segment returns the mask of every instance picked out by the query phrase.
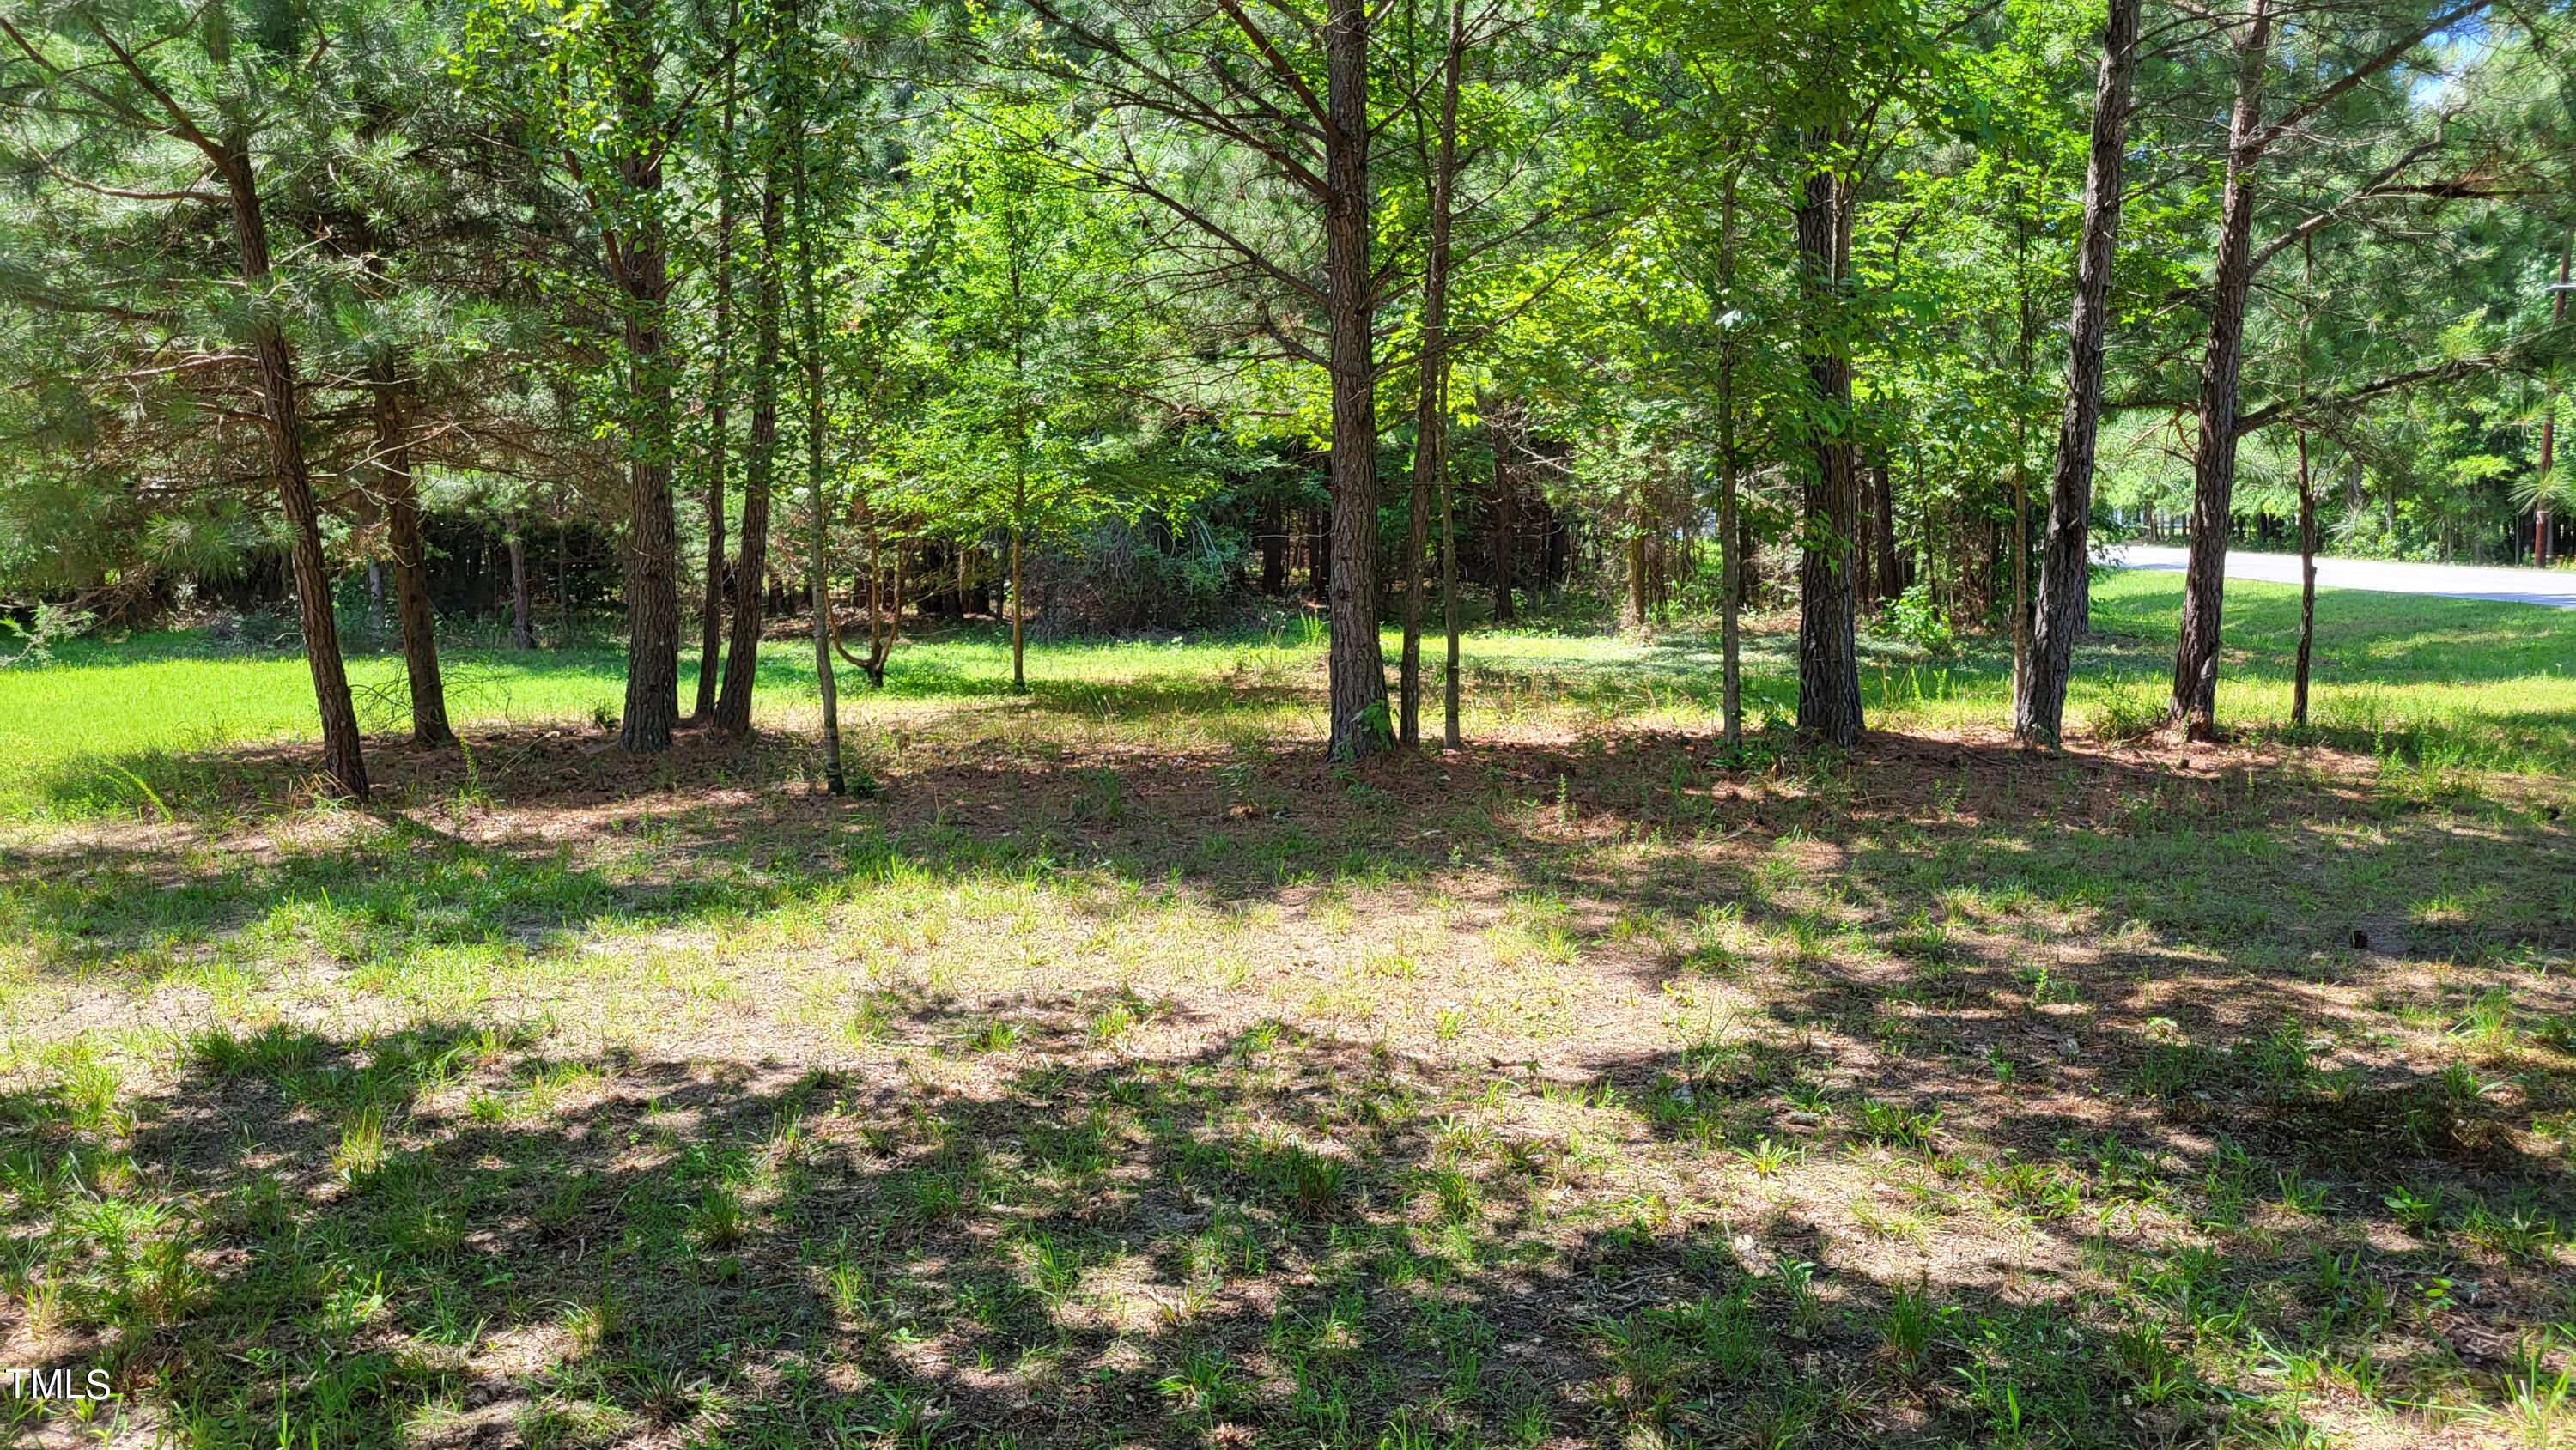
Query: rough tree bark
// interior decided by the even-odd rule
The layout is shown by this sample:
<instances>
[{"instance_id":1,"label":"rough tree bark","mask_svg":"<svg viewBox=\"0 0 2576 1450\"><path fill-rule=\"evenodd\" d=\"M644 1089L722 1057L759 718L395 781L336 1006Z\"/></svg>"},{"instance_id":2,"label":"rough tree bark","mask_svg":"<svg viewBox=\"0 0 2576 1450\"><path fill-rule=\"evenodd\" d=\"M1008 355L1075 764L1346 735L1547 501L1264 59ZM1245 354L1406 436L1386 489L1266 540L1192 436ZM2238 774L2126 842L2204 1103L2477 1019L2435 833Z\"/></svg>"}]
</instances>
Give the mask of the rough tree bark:
<instances>
[{"instance_id":1,"label":"rough tree bark","mask_svg":"<svg viewBox=\"0 0 2576 1450\"><path fill-rule=\"evenodd\" d=\"M678 717L677 677L679 640L677 539L669 442L672 396L663 310L671 287L658 202L663 180L662 147L641 140L658 121L657 58L650 53L648 0L618 0L609 13L619 35L618 109L631 136L618 163L625 216L604 228L615 278L625 296L624 339L630 384L627 536L625 553L628 618L627 678L620 744L628 752L653 753L668 749Z\"/></svg>"},{"instance_id":2,"label":"rough tree bark","mask_svg":"<svg viewBox=\"0 0 2576 1450\"><path fill-rule=\"evenodd\" d=\"M1817 416L1807 420L1815 458L1803 481L1804 535L1801 547L1798 729L1808 739L1845 748L1855 743L1863 723L1858 679L1851 558L1855 532L1852 458L1846 435L1852 388L1852 369L1834 317L1841 284L1840 207L1831 151L1838 141L1828 134L1809 137L1814 159L1795 217L1801 281L1806 313L1808 368Z\"/></svg>"},{"instance_id":3,"label":"rough tree bark","mask_svg":"<svg viewBox=\"0 0 2576 1450\"><path fill-rule=\"evenodd\" d=\"M2188 738L2205 741L2216 736L2215 696L2237 443L2243 334L2251 272L2251 233L2256 196L2256 169L2263 147L2262 110L2272 22L2271 0L2254 0L2235 41L2237 67L2219 235L2210 305L2211 326L2202 369L2190 551L2185 577L2185 596L2169 706L2170 719L2182 725Z\"/></svg>"},{"instance_id":4,"label":"rough tree bark","mask_svg":"<svg viewBox=\"0 0 2576 1450\"><path fill-rule=\"evenodd\" d=\"M2294 728L2304 728L2308 722L2314 630L2317 530L2316 504L2310 466L2307 427L2297 429L2297 454L2298 524L2301 561L2301 622L2297 649L2291 722Z\"/></svg>"},{"instance_id":5,"label":"rough tree bark","mask_svg":"<svg viewBox=\"0 0 2576 1450\"><path fill-rule=\"evenodd\" d=\"M736 60L728 48L725 64L722 134L716 142L718 218L713 275L713 329L708 402L709 439L705 501L705 580L701 609L700 655L692 718L710 720L715 708L724 616L725 510L730 423L732 262L735 228L732 159L737 107ZM736 6L726 32L730 40L739 22Z\"/></svg>"},{"instance_id":6,"label":"rough tree bark","mask_svg":"<svg viewBox=\"0 0 2576 1450\"><path fill-rule=\"evenodd\" d=\"M760 204L758 268L754 280L754 353L750 383L750 406L734 603L720 695L712 718L716 731L737 738L748 732L764 609L762 582L767 578L766 553L770 505L776 467L783 283L779 260L783 223L782 199L773 177L764 182Z\"/></svg>"},{"instance_id":7,"label":"rough tree bark","mask_svg":"<svg viewBox=\"0 0 2576 1450\"><path fill-rule=\"evenodd\" d=\"M1740 620L1744 581L1744 552L1739 509L1740 477L1735 443L1734 380L1738 345L1730 329L1717 339L1717 387L1719 494L1716 524L1721 554L1721 655L1723 744L1731 751L1742 746L1742 699L1740 654ZM1719 302L1731 302L1734 284L1737 174L1730 168L1722 184L1719 247Z\"/></svg>"},{"instance_id":8,"label":"rough tree bark","mask_svg":"<svg viewBox=\"0 0 2576 1450\"><path fill-rule=\"evenodd\" d=\"M2077 260L2076 292L2069 322L2069 374L2042 548L2037 609L2029 660L2015 697L2014 734L2022 741L2053 744L2060 740L2074 645L2089 621L2089 528L2107 342L2109 288L2122 214L2125 141L2137 55L2142 0L2111 0L2100 61Z\"/></svg>"},{"instance_id":9,"label":"rough tree bark","mask_svg":"<svg viewBox=\"0 0 2576 1450\"><path fill-rule=\"evenodd\" d=\"M427 574L422 522L400 382L381 373L372 388L376 473L385 506L394 577L397 614L409 686L413 743L423 746L442 746L456 742L446 709Z\"/></svg>"},{"instance_id":10,"label":"rough tree bark","mask_svg":"<svg viewBox=\"0 0 2576 1450\"><path fill-rule=\"evenodd\" d=\"M1368 0L1330 0L1326 21L1326 206L1328 347L1332 400L1330 583L1328 597L1329 757L1352 761L1373 754L1391 742L1386 680L1378 627L1377 444L1373 334L1375 307L1368 100L1370 9Z\"/></svg>"},{"instance_id":11,"label":"rough tree bark","mask_svg":"<svg viewBox=\"0 0 2576 1450\"><path fill-rule=\"evenodd\" d=\"M336 628L330 575L319 534L319 514L302 440L297 374L285 335L268 297L271 266L265 220L246 138L200 145L225 183L233 219L240 275L254 301L250 324L265 428L278 492L291 537L290 561L305 652L316 693L323 738L325 775L333 788L361 802L370 795L360 736Z\"/></svg>"}]
</instances>

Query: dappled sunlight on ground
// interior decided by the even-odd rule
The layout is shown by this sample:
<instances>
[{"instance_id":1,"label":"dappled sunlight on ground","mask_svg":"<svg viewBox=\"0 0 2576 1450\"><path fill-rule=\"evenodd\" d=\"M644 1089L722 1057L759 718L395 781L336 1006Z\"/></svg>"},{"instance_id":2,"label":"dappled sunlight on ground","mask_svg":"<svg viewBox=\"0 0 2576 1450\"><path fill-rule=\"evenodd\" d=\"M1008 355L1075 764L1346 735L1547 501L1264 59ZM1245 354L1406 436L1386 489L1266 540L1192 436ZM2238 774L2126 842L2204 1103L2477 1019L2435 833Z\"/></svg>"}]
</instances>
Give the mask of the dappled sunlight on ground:
<instances>
[{"instance_id":1,"label":"dappled sunlight on ground","mask_svg":"<svg viewBox=\"0 0 2576 1450\"><path fill-rule=\"evenodd\" d=\"M367 812L313 802L306 748L235 744L21 764L49 811L0 843L0 1364L111 1365L124 1441L226 1445L1953 1444L2513 1444L2566 1434L2576 1085L2576 784L2499 769L2498 714L2459 723L2465 757L2419 750L2429 716L2207 746L2094 739L2033 755L1971 718L1987 666L1874 656L1872 689L1910 700L1848 756L1797 753L1777 730L1729 756L1707 719L1701 639L1480 640L1466 752L1333 768L1315 750L1316 661L1288 646L1133 644L1053 665L1015 697L970 645L924 647L957 673L853 698L850 738L875 794L830 798L791 699L741 744L690 734L665 758L629 759L590 721L483 721L450 753L371 741L381 800Z\"/></svg>"}]
</instances>

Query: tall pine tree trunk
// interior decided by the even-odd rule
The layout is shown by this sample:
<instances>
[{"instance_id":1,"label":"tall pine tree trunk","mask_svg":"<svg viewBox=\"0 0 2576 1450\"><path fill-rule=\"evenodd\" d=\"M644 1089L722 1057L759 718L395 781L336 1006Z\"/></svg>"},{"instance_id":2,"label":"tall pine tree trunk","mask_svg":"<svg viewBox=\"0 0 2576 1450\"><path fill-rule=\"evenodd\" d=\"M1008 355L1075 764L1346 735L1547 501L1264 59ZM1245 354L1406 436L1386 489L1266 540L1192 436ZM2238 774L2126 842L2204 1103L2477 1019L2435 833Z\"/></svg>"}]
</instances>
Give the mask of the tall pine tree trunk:
<instances>
[{"instance_id":1,"label":"tall pine tree trunk","mask_svg":"<svg viewBox=\"0 0 2576 1450\"><path fill-rule=\"evenodd\" d=\"M1327 81L1326 226L1332 425L1328 675L1330 696L1328 756L1352 761L1373 754L1391 741L1386 682L1378 624L1377 476L1374 343L1375 289L1368 101L1370 0L1328 0L1325 45Z\"/></svg>"},{"instance_id":2,"label":"tall pine tree trunk","mask_svg":"<svg viewBox=\"0 0 2576 1450\"><path fill-rule=\"evenodd\" d=\"M1737 456L1734 381L1738 345L1730 329L1719 336L1717 383L1719 494L1716 524L1721 555L1721 661L1723 742L1730 751L1741 746L1743 713L1740 656L1740 621L1744 584L1744 543L1740 523L1740 480ZM1722 183L1719 249L1720 301L1731 307L1734 287L1736 174L1731 168Z\"/></svg>"},{"instance_id":3,"label":"tall pine tree trunk","mask_svg":"<svg viewBox=\"0 0 2576 1450\"><path fill-rule=\"evenodd\" d=\"M2301 622L2297 648L2291 721L2294 728L2304 728L2308 723L2314 628L2317 532L2316 503L2310 466L2308 429L2302 425L2297 432L2298 525L2301 560Z\"/></svg>"},{"instance_id":4,"label":"tall pine tree trunk","mask_svg":"<svg viewBox=\"0 0 2576 1450\"><path fill-rule=\"evenodd\" d=\"M716 700L724 614L725 512L730 425L732 260L735 232L732 163L737 103L736 62L730 50L725 62L722 132L716 142L718 218L714 269L713 330L708 403L709 440L705 502L705 580L701 609L700 655L692 717L701 720L712 719ZM738 5L729 20L727 35L730 40L738 27Z\"/></svg>"},{"instance_id":5,"label":"tall pine tree trunk","mask_svg":"<svg viewBox=\"0 0 2576 1450\"><path fill-rule=\"evenodd\" d=\"M805 101L816 84L811 51L791 3L788 20L799 41L798 103L792 112L792 161L798 231L797 248L806 421L805 437L810 519L808 571L812 614L812 632L821 707L826 788L834 797L848 794L841 748L836 671L834 665L827 563L829 522L825 469L826 398L814 200L811 186ZM963 549L961 545L959 613L963 615Z\"/></svg>"},{"instance_id":6,"label":"tall pine tree trunk","mask_svg":"<svg viewBox=\"0 0 2576 1450\"><path fill-rule=\"evenodd\" d=\"M246 140L235 137L209 155L225 182L233 218L240 274L252 302L250 329L274 479L290 535L290 568L296 591L301 633L316 694L323 737L325 777L337 791L362 802L370 794L360 735L337 632L330 575L319 534L319 513L303 445L297 376L289 347L269 293L271 266L264 216Z\"/></svg>"},{"instance_id":7,"label":"tall pine tree trunk","mask_svg":"<svg viewBox=\"0 0 2576 1450\"><path fill-rule=\"evenodd\" d=\"M750 413L730 640L724 661L722 687L713 717L716 730L735 738L748 733L764 610L769 513L776 468L783 284L781 249L783 226L782 199L773 175L763 180L756 273L754 280L754 353L750 380Z\"/></svg>"},{"instance_id":8,"label":"tall pine tree trunk","mask_svg":"<svg viewBox=\"0 0 2576 1450\"><path fill-rule=\"evenodd\" d=\"M435 618L429 592L422 521L400 383L382 372L372 387L374 440L378 477L385 503L399 626L410 696L413 743L423 746L442 746L456 741L447 713L435 633Z\"/></svg>"},{"instance_id":9,"label":"tall pine tree trunk","mask_svg":"<svg viewBox=\"0 0 2576 1450\"><path fill-rule=\"evenodd\" d=\"M1814 413L1806 422L1814 455L1803 484L1804 525L1799 576L1801 597L1798 726L1803 736L1841 748L1855 744L1863 722L1858 680L1851 559L1855 536L1852 458L1848 440L1853 371L1831 317L1839 308L1842 284L1837 136L1811 135L1812 165L1795 218L1802 293L1807 313L1807 355Z\"/></svg>"},{"instance_id":10,"label":"tall pine tree trunk","mask_svg":"<svg viewBox=\"0 0 2576 1450\"><path fill-rule=\"evenodd\" d=\"M2236 455L2243 337L2251 275L2251 235L2261 143L2262 107L2272 19L2269 0L2252 0L2252 8L2236 40L2237 67L2219 240L2213 270L2210 331L2204 358L2194 468L2194 498L2184 603L2168 712L2190 739L2207 740L2216 735L2215 698Z\"/></svg>"},{"instance_id":11,"label":"tall pine tree trunk","mask_svg":"<svg viewBox=\"0 0 2576 1450\"><path fill-rule=\"evenodd\" d=\"M648 0L615 0L609 10L618 60L620 120L632 136L618 165L625 202L610 246L625 305L624 336L630 392L628 403L628 505L625 582L628 610L627 680L620 744L628 752L653 753L668 749L678 717L677 679L679 635L677 539L669 445L672 397L664 313L670 286L657 198L663 182L662 150L644 139L658 120L657 60L650 47Z\"/></svg>"},{"instance_id":12,"label":"tall pine tree trunk","mask_svg":"<svg viewBox=\"0 0 2576 1450\"><path fill-rule=\"evenodd\" d=\"M1421 635L1429 513L1435 483L1447 470L1447 347L1445 330L1449 281L1452 196L1456 166L1457 111L1465 44L1465 0L1453 0L1443 71L1441 103L1434 146L1428 149L1430 225L1425 270L1415 449L1404 562L1405 582L1400 678L1399 743L1411 748L1420 745Z\"/></svg>"}]
</instances>

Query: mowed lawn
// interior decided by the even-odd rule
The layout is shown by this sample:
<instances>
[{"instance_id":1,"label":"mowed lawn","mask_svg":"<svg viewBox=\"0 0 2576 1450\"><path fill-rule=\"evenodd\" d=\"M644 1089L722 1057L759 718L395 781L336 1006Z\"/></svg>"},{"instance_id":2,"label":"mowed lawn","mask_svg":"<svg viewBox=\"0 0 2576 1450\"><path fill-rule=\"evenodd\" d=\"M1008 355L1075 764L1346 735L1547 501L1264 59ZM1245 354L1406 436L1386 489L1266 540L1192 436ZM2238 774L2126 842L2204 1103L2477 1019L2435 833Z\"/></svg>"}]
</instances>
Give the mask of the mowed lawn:
<instances>
[{"instance_id":1,"label":"mowed lawn","mask_svg":"<svg viewBox=\"0 0 2576 1450\"><path fill-rule=\"evenodd\" d=\"M65 647L57 665L0 679L0 1364L107 1369L120 1397L72 1415L0 1400L15 1432L57 1443L307 1446L2529 1445L2574 1435L2576 1039L2576 614L2462 601L2323 595L2316 730L2285 733L2294 591L2234 584L2220 747L2145 737L2169 663L2178 580L2127 574L2101 584L2064 753L2023 754L2002 737L2006 662L1990 641L1943 660L1875 640L1864 657L1873 733L1847 757L1791 750L1788 620L1750 640L1755 745L1719 752L1710 639L1479 631L1466 648L1468 752L1339 769L1320 761L1321 644L1303 637L1046 645L1016 698L997 636L935 638L900 651L886 692L844 691L864 799L819 793L809 649L773 641L757 738L633 762L613 751L614 654L461 653L450 662L464 752L371 740L383 800L367 812L312 800L309 690L300 659L219 653L175 635ZM397 660L356 663L372 727L395 730Z\"/></svg>"}]
</instances>

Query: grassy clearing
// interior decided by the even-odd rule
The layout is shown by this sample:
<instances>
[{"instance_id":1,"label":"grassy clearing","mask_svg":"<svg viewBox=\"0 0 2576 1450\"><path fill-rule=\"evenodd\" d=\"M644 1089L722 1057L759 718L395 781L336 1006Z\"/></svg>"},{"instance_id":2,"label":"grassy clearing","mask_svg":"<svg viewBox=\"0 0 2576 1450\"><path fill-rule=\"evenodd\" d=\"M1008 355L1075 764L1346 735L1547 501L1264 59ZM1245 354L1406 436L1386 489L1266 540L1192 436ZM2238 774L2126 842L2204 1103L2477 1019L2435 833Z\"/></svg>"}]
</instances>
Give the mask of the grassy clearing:
<instances>
[{"instance_id":1,"label":"grassy clearing","mask_svg":"<svg viewBox=\"0 0 2576 1450\"><path fill-rule=\"evenodd\" d=\"M2258 733L2225 748L2097 744L2032 759L1995 740L1995 661L1886 662L1895 724L1846 761L1713 751L1698 640L1479 636L1467 755L1338 772L1316 762L1312 648L1270 641L1044 650L1034 699L1011 701L990 642L927 643L853 733L888 789L865 803L819 796L790 683L758 744L625 763L582 716L611 661L567 661L475 731L469 760L382 750L392 809L364 816L300 802L301 752L137 736L143 677L85 664L125 704L88 743L14 766L25 815L0 864L0 1364L110 1365L126 1398L52 1434L201 1445L1788 1445L2551 1444L2570 1434L2576 926L2564 694L2541 611L2328 596L2334 690L2389 703L2309 749ZM2097 714L2151 677L2174 594L2163 577L2107 586ZM2280 668L2277 602L2245 588L2228 709L2258 709ZM157 799L77 787L114 759ZM1780 637L1763 637L1762 695L1785 714Z\"/></svg>"},{"instance_id":2,"label":"grassy clearing","mask_svg":"<svg viewBox=\"0 0 2576 1450\"><path fill-rule=\"evenodd\" d=\"M1154 742L1202 747L1307 737L1317 731L1308 698L1321 663L1321 638L1307 635L1047 647L1030 656L1034 709L1012 709L1006 641L987 631L908 644L885 692L843 692L860 749L895 761L914 739L942 734L964 714L978 735L1018 745ZM189 636L67 645L54 669L0 673L0 818L77 818L217 792L202 763L238 748L306 741L317 728L301 658L220 650ZM2439 766L2576 773L2576 611L2327 591L2321 598L2314 738L2343 748ZM1590 728L1708 729L1718 705L1714 640L1685 630L1644 639L1535 630L1473 634L1464 655L1471 732L1483 738ZM2096 590L2097 640L2083 651L2069 719L2119 735L2161 713L2180 590L2172 575L2111 575ZM460 723L502 729L593 726L614 716L622 695L622 658L608 649L539 654L463 649L447 661L451 712ZM1864 650L1864 686L1873 719L1891 729L1952 731L1990 726L2008 709L2009 656L1981 643L1954 659L1927 659L1882 640ZM2277 728L2288 714L2297 593L2283 585L2235 584L2221 717L2250 729ZM808 649L780 640L764 653L759 723L774 730L811 730L818 698ZM1783 725L1795 714L1790 639L1777 632L1755 637L1747 654L1749 715ZM368 729L392 733L405 719L398 657L356 659L351 671ZM693 688L693 659L684 660L683 694Z\"/></svg>"}]
</instances>

